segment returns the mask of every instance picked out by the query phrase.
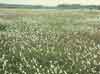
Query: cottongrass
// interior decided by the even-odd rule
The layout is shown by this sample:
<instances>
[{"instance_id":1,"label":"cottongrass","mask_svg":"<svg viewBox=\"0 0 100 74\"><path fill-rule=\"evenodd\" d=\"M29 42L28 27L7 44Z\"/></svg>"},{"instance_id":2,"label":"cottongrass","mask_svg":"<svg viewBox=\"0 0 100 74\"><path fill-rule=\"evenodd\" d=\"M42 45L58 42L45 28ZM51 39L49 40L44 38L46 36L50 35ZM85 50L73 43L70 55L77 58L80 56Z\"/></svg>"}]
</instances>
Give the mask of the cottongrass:
<instances>
[{"instance_id":1,"label":"cottongrass","mask_svg":"<svg viewBox=\"0 0 100 74\"><path fill-rule=\"evenodd\" d=\"M0 37L0 73L3 74L87 74L91 73L94 74L98 74L100 70L99 71L100 65L99 56L100 50L96 45L95 40L91 39L91 34L90 37L88 33L71 33L63 32L59 34L55 32L56 33L48 33L43 32L37 34L37 32L35 33L28 34L28 32L26 33L11 33L1 32ZM37 38L34 38L35 37Z\"/></svg>"},{"instance_id":2,"label":"cottongrass","mask_svg":"<svg viewBox=\"0 0 100 74\"><path fill-rule=\"evenodd\" d=\"M80 13L78 12L57 12L49 13L49 15L46 11L46 13L35 13L33 17L33 15L31 16L23 15L25 16L17 16L13 18L15 19L10 19L13 17L11 17L8 19L6 18L7 16L3 18L0 18L0 74L100 74L100 49L100 45L99 36L97 33L99 31L95 31L95 30L99 25L100 22L99 21L97 18L98 14L89 12L89 15L86 11L85 13L81 12ZM93 16L92 18L90 17Z\"/></svg>"}]
</instances>

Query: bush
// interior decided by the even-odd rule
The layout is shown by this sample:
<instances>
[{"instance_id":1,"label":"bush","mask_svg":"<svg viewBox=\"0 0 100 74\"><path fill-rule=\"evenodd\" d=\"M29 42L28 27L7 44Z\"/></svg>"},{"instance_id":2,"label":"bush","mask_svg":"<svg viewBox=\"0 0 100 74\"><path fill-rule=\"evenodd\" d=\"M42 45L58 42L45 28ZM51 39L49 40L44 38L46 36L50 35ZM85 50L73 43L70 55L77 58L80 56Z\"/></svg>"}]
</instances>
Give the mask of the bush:
<instances>
[{"instance_id":1,"label":"bush","mask_svg":"<svg viewBox=\"0 0 100 74\"><path fill-rule=\"evenodd\" d=\"M0 24L0 31L6 31L7 25L3 24Z\"/></svg>"}]
</instances>

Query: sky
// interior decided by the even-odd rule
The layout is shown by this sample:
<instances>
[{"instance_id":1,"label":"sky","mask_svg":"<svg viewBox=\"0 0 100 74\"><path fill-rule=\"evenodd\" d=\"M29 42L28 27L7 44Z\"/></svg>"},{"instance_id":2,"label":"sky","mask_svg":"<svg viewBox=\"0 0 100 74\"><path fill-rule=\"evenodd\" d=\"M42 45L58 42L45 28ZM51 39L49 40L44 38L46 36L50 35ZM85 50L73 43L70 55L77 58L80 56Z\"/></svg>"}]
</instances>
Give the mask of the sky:
<instances>
[{"instance_id":1,"label":"sky","mask_svg":"<svg viewBox=\"0 0 100 74\"><path fill-rule=\"evenodd\" d=\"M30 5L28 4L37 5L41 5L39 4L44 5L53 6L59 4L87 4L100 5L100 0L0 0L0 3L4 3L15 4L26 4Z\"/></svg>"}]
</instances>

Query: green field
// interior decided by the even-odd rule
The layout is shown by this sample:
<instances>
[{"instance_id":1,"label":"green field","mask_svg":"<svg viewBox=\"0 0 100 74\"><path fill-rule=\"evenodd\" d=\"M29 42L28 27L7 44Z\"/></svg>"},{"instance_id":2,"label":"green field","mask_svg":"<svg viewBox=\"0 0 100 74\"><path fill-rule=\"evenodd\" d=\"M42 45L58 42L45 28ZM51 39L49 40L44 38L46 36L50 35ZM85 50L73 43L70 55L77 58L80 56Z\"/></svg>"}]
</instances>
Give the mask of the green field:
<instances>
[{"instance_id":1,"label":"green field","mask_svg":"<svg viewBox=\"0 0 100 74\"><path fill-rule=\"evenodd\" d=\"M13 10L7 9L0 9L0 58L0 74L100 74L100 30L99 32L100 26L100 12L98 11L60 11L62 10L56 11L37 11L27 10L11 9Z\"/></svg>"}]
</instances>

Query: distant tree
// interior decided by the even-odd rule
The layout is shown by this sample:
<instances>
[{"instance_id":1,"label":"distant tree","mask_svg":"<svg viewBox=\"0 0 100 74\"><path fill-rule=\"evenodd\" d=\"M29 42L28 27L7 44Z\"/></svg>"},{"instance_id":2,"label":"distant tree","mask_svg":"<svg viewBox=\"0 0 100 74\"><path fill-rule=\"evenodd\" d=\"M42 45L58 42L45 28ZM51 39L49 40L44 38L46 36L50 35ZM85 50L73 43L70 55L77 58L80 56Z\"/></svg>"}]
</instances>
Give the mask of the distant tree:
<instances>
[{"instance_id":1,"label":"distant tree","mask_svg":"<svg viewBox=\"0 0 100 74\"><path fill-rule=\"evenodd\" d=\"M100 10L100 5L99 5L95 7L98 8L96 9Z\"/></svg>"}]
</instances>

